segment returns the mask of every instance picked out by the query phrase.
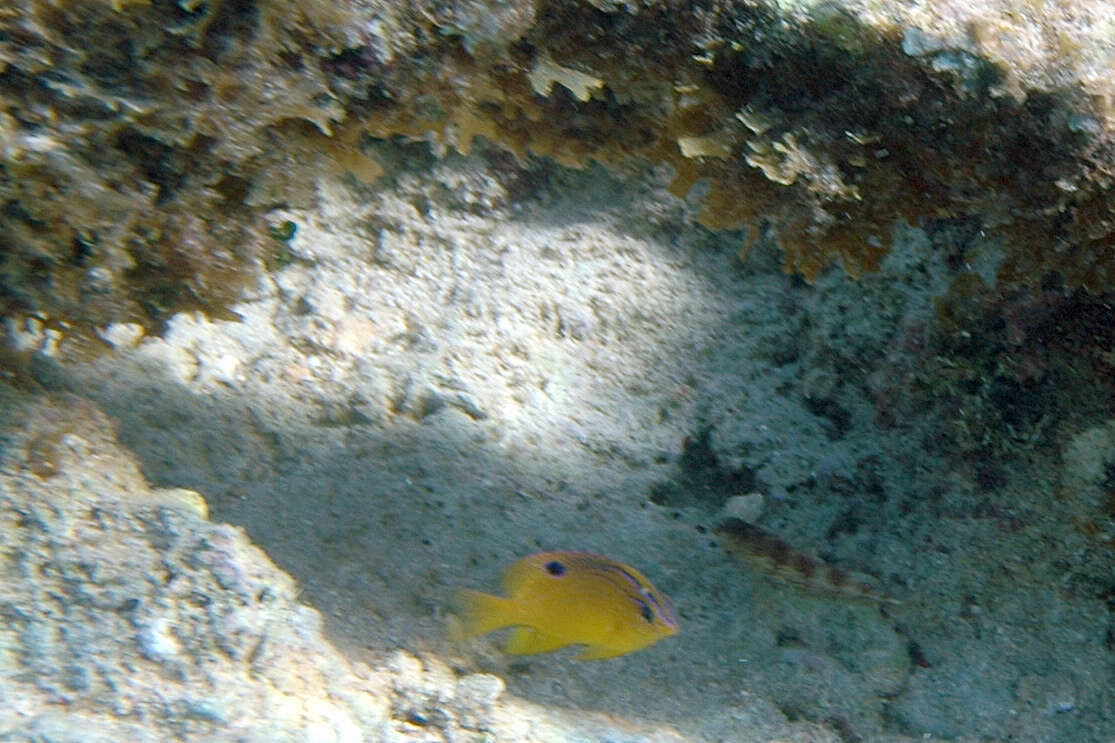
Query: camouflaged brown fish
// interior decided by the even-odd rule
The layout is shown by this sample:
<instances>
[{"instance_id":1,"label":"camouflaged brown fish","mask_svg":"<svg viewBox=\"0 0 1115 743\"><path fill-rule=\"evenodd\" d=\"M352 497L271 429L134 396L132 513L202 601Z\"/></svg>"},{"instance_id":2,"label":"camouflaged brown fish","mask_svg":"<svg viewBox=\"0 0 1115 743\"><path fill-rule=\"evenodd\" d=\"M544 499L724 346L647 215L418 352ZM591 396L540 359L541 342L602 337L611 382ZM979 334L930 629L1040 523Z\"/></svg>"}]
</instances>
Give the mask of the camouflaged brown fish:
<instances>
[{"instance_id":1,"label":"camouflaged brown fish","mask_svg":"<svg viewBox=\"0 0 1115 743\"><path fill-rule=\"evenodd\" d=\"M726 551L744 562L759 573L804 590L825 595L835 599L852 601L859 600L898 605L901 601L881 593L867 581L867 577L840 570L793 548L783 540L760 528L738 518L729 518L718 524L712 531L720 538Z\"/></svg>"}]
</instances>

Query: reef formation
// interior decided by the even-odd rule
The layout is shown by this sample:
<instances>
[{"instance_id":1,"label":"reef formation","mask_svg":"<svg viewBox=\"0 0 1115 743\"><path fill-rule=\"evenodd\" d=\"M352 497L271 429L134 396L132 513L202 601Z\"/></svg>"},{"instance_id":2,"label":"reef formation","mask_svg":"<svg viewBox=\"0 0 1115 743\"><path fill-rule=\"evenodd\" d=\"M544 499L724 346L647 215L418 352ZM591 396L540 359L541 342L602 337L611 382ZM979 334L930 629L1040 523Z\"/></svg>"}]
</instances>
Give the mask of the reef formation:
<instances>
[{"instance_id":1,"label":"reef formation","mask_svg":"<svg viewBox=\"0 0 1115 743\"><path fill-rule=\"evenodd\" d=\"M260 269L282 260L282 243L265 219L274 207L312 203L315 177L324 169L372 182L391 166L374 155L374 140L401 137L468 153L479 136L523 161L540 156L574 168L597 162L619 173L654 164L673 168L672 193L682 197L703 182L701 222L712 229L745 229L741 250L768 233L783 250L785 268L811 279L833 262L852 275L874 269L888 252L895 220L967 219L1002 237L1006 256L998 275L1003 283L1109 292L1115 277L1115 147L1115 56L1085 1L1045 10L1023 2L1014 15L978 2L949 17L923 3L881 8L867 1L835 3L696 0L516 2L485 1L380 3L351 0L211 0L16 0L0 11L0 303L9 335L29 321L78 347L94 345L111 323L134 323L147 332L160 332L170 314L189 309L224 318Z\"/></svg>"}]
</instances>

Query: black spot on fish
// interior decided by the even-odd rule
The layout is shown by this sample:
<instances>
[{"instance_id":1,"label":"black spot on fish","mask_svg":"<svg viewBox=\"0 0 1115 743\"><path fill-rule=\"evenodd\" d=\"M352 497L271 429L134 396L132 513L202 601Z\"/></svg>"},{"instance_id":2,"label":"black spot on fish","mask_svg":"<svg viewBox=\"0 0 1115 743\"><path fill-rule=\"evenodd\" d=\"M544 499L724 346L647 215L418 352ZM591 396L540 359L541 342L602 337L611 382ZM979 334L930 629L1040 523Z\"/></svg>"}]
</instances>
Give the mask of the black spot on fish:
<instances>
[{"instance_id":1,"label":"black spot on fish","mask_svg":"<svg viewBox=\"0 0 1115 743\"><path fill-rule=\"evenodd\" d=\"M643 619L649 623L653 623L654 619L654 615L649 605L642 601L635 601L639 605L640 613Z\"/></svg>"},{"instance_id":2,"label":"black spot on fish","mask_svg":"<svg viewBox=\"0 0 1115 743\"><path fill-rule=\"evenodd\" d=\"M556 561L551 561L545 564L545 568L549 574L556 576L561 576L567 571L563 563Z\"/></svg>"}]
</instances>

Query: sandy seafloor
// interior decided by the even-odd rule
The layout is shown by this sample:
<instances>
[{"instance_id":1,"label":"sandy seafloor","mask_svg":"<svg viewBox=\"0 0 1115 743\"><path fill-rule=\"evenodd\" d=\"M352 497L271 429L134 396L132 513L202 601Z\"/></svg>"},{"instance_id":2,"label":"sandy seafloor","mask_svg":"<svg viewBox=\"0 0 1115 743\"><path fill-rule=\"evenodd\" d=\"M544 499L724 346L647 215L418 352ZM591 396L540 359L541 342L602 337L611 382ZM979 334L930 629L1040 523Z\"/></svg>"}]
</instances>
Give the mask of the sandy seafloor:
<instances>
[{"instance_id":1,"label":"sandy seafloor","mask_svg":"<svg viewBox=\"0 0 1115 743\"><path fill-rule=\"evenodd\" d=\"M119 351L89 366L56 369L47 384L87 396L117 421L121 443L134 452L148 481L201 492L215 521L237 525L299 584L301 600L323 613L327 637L350 660L382 665L395 649L440 658L457 671L486 671L504 678L510 694L549 708L595 712L697 741L775 740L787 720L818 723L840 741L942 739L1101 743L1115 741L1115 669L1111 611L1095 593L1074 590L1076 577L1110 575L1114 560L1073 528L1074 519L1095 509L1104 473L1115 461L1115 419L1092 421L1072 438L1012 462L992 490L927 441L926 420L880 421L879 379L935 321L932 298L944 292L952 275L924 230L896 223L896 249L878 274L851 280L836 266L812 285L782 273L778 251L763 241L741 262L739 233L712 233L696 225L696 208L667 194L668 173L559 172L535 194L513 193L480 153L405 167L372 188L322 175L316 211L275 212L272 223L295 222L289 264L267 275L239 307L240 324L180 314L163 337L136 341L125 327L110 331ZM581 663L568 651L524 659L501 654L496 635L462 647L446 639L451 596L459 585L495 591L503 567L539 549L590 549L633 564L673 599L683 623L680 635L621 659ZM749 494L760 526L836 565L874 575L899 606L812 595L750 571L723 551L710 531L729 496ZM974 269L993 276L997 247L976 237ZM618 740L614 733L580 731L578 740Z\"/></svg>"}]
</instances>

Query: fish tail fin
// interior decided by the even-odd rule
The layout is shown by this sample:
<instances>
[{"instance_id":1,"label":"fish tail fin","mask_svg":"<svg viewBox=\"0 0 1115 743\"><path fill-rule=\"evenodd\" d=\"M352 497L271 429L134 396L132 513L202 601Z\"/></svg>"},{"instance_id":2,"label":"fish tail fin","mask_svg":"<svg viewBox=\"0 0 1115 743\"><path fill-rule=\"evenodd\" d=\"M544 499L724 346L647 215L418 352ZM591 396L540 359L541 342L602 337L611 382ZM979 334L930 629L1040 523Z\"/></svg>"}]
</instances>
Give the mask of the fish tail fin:
<instances>
[{"instance_id":1,"label":"fish tail fin","mask_svg":"<svg viewBox=\"0 0 1115 743\"><path fill-rule=\"evenodd\" d=\"M510 599L467 589L460 589L455 598L463 631L466 637L473 637L491 632L498 629L520 623L515 603Z\"/></svg>"}]
</instances>

